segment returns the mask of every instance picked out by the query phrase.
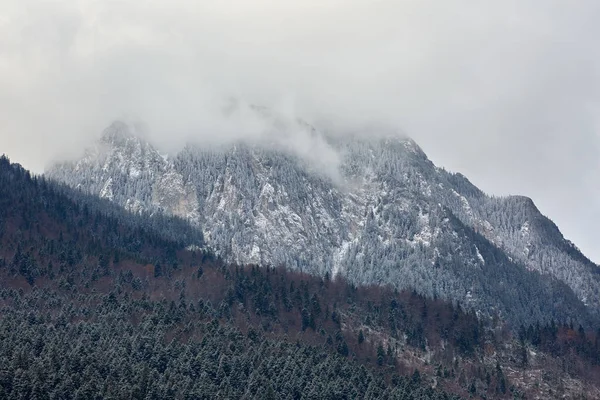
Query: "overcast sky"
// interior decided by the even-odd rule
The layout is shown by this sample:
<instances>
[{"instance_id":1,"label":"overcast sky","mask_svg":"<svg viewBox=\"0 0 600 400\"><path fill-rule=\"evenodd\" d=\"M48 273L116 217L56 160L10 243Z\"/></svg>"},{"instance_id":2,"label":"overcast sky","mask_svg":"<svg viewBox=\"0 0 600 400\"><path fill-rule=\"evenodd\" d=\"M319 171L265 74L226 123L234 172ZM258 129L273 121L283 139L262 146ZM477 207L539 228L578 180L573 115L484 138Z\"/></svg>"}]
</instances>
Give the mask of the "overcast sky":
<instances>
[{"instance_id":1,"label":"overcast sky","mask_svg":"<svg viewBox=\"0 0 600 400\"><path fill-rule=\"evenodd\" d=\"M158 140L178 142L190 136L214 135L216 105L231 96L291 113L312 121L326 121L344 129L375 121L396 127L416 139L436 164L466 174L474 183L492 195L522 194L531 196L543 212L557 222L564 234L596 261L600 261L597 233L600 220L600 23L600 1L596 0L401 0L387 1L365 0L188 0L54 0L0 0L0 151L38 173L54 158L71 156L115 118L130 117L144 121Z\"/></svg>"}]
</instances>

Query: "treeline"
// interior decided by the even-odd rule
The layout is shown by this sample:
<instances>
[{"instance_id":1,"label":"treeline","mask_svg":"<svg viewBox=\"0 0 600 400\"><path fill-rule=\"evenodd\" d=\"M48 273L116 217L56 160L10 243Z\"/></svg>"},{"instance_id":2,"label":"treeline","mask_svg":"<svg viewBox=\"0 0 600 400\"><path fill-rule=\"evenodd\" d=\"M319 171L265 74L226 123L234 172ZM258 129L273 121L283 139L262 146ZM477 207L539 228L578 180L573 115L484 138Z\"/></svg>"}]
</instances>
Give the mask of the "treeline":
<instances>
[{"instance_id":1,"label":"treeline","mask_svg":"<svg viewBox=\"0 0 600 400\"><path fill-rule=\"evenodd\" d=\"M116 293L87 295L84 301L77 301L77 296L59 295L55 291L40 289L26 293L3 289L0 294L3 305L0 327L0 398L25 399L145 399L343 399L447 399L456 398L422 385L419 378L403 377L397 374L385 376L379 372L321 346L310 346L299 341L269 338L264 332L250 329L245 334L233 325L220 322L214 315L217 311L209 307L173 305L168 301L150 301L144 298L135 300L125 293L120 295Z\"/></svg>"}]
</instances>

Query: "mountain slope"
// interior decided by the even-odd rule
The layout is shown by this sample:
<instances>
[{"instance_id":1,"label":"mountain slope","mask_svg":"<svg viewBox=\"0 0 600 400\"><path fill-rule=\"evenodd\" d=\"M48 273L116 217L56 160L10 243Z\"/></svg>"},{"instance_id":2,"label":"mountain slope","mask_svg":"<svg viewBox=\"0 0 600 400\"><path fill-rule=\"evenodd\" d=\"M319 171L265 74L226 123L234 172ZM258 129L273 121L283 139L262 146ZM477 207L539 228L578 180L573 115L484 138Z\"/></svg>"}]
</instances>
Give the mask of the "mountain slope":
<instances>
[{"instance_id":1,"label":"mountain slope","mask_svg":"<svg viewBox=\"0 0 600 400\"><path fill-rule=\"evenodd\" d=\"M585 304L597 308L600 301L599 283L600 279L600 268L584 256L570 241L566 240L557 227L551 220L541 214L531 199L521 196L513 196L501 198L490 197L485 195L459 174L446 174L453 189L456 199L448 199L447 204L460 219L483 235L517 261L525 265L528 269L553 276L569 285Z\"/></svg>"},{"instance_id":2,"label":"mountain slope","mask_svg":"<svg viewBox=\"0 0 600 400\"><path fill-rule=\"evenodd\" d=\"M340 158L335 171L328 170L285 146L267 141L237 142L217 147L190 145L172 158L166 160L150 145L118 122L106 130L101 141L106 150L94 153L77 162L58 165L48 171L47 176L105 197L129 209L169 213L186 217L201 227L207 243L226 259L240 263L283 265L315 274L340 274L359 284L390 284L400 289L412 288L430 297L438 296L459 301L489 314L499 313L515 321L566 319L574 313L587 321L585 302L594 313L600 304L598 268L561 237L557 228L537 211L530 200L521 197L489 198L460 175L450 173L435 167L413 140L394 137L358 137L332 138L321 135L307 124L294 125L311 140L316 137ZM162 200L154 193L170 193L172 198Z\"/></svg>"}]
</instances>

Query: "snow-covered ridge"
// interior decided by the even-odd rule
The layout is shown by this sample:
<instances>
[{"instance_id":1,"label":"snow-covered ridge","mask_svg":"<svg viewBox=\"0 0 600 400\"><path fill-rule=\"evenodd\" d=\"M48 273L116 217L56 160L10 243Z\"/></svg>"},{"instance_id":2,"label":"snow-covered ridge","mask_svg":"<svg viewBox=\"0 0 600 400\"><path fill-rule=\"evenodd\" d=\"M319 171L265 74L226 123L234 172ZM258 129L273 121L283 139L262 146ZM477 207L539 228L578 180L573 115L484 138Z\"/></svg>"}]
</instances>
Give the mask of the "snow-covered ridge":
<instances>
[{"instance_id":1,"label":"snow-covered ridge","mask_svg":"<svg viewBox=\"0 0 600 400\"><path fill-rule=\"evenodd\" d=\"M492 290L505 290L497 284L509 281L517 288L528 285L527 269L550 275L566 283L579 298L591 305L600 306L600 286L594 265L572 256L549 225L530 200L521 197L493 198L486 196L461 175L449 173L433 165L416 143L410 139L390 136L341 138L324 135L309 125L295 121L313 137L310 145L297 151L288 145L268 140L234 142L218 146L188 146L178 154L165 157L148 142L138 137L124 124L116 124L105 133L98 146L78 162L57 165L48 172L48 176L107 198L133 211L164 212L185 218L202 228L208 245L230 260L241 263L284 265L317 274L341 274L358 283L391 284L399 288L412 287L425 294L463 301L469 292L469 303L498 307ZM550 286L538 283L540 292L555 296ZM507 257L498 257L495 247L501 248ZM512 266L511 259L527 268ZM468 229L483 236L478 240ZM329 156L332 160L314 161Z\"/></svg>"}]
</instances>

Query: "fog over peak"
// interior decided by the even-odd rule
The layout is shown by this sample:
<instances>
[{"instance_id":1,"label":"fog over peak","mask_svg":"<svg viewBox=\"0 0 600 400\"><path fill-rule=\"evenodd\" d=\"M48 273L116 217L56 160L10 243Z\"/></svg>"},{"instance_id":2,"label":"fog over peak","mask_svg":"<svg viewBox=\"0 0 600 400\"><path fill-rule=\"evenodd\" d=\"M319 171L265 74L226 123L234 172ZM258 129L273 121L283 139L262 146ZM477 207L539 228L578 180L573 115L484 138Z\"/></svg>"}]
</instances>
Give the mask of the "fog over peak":
<instances>
[{"instance_id":1,"label":"fog over peak","mask_svg":"<svg viewBox=\"0 0 600 400\"><path fill-rule=\"evenodd\" d=\"M1 0L0 5L0 151L38 173L52 160L75 155L115 119L141 120L154 140L174 149L193 138L200 141L257 134L262 124L244 115L223 119L223 103L230 98L240 99L246 104L258 104L335 132L370 131L361 127L379 124L411 135L438 165L461 172L486 191L495 194L523 194L533 197L540 209L556 221L563 231L591 257L600 260L595 238L600 217L600 133L600 53L595 39L600 36L600 3L594 0L512 0L493 2L414 0L333 0L293 2L266 0L229 0L218 2L183 0L128 0L93 2L82 0Z\"/></svg>"}]
</instances>

